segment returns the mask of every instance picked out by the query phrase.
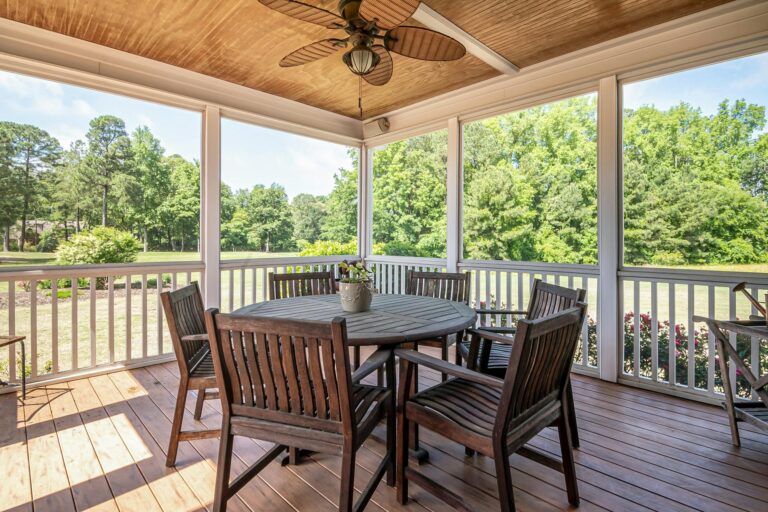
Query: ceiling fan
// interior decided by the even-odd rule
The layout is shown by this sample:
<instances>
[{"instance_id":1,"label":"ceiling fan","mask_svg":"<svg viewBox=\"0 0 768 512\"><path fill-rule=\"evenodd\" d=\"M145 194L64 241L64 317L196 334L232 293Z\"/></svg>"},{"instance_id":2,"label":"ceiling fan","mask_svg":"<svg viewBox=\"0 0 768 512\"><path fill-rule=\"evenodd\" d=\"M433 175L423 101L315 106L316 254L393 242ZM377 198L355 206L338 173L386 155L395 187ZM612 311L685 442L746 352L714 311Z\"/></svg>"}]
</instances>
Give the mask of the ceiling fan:
<instances>
[{"instance_id":1,"label":"ceiling fan","mask_svg":"<svg viewBox=\"0 0 768 512\"><path fill-rule=\"evenodd\" d=\"M318 41L298 49L285 56L280 62L280 67L291 67L306 64L331 55L351 46L343 55L342 59L352 73L359 76L371 85L382 86L389 82L393 72L392 52L412 58L429 61L449 61L461 58L467 52L462 44L450 37L435 31L419 27L401 26L418 8L421 0L340 0L338 8L339 14L294 0L259 0L263 5L294 18L323 26L330 29L345 30L347 38L331 38Z\"/></svg>"}]
</instances>

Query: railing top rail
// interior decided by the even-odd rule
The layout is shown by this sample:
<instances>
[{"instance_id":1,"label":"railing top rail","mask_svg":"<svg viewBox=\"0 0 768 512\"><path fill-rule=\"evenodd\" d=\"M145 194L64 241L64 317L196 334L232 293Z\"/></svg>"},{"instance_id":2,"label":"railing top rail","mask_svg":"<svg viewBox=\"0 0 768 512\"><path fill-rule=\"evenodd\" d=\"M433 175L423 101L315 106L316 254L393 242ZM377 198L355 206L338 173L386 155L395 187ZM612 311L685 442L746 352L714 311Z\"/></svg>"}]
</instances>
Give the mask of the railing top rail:
<instances>
[{"instance_id":1,"label":"railing top rail","mask_svg":"<svg viewBox=\"0 0 768 512\"><path fill-rule=\"evenodd\" d=\"M532 272L584 275L599 275L599 267L596 265L574 264L545 263L541 262L508 261L500 260L463 260L458 263L458 267L463 269L498 270L512 270Z\"/></svg>"},{"instance_id":2,"label":"railing top rail","mask_svg":"<svg viewBox=\"0 0 768 512\"><path fill-rule=\"evenodd\" d=\"M704 270L672 269L637 267L621 269L618 273L620 278L638 279L650 281L660 281L713 283L717 284L730 285L745 281L753 285L759 285L768 286L768 273L742 272L735 272Z\"/></svg>"},{"instance_id":3,"label":"railing top rail","mask_svg":"<svg viewBox=\"0 0 768 512\"><path fill-rule=\"evenodd\" d=\"M275 266L313 264L322 263L338 263L344 260L360 260L359 256L355 255L335 255L331 256L303 256L281 257L259 258L251 258L227 260L220 261L220 269L236 269L244 267L271 267Z\"/></svg>"},{"instance_id":4,"label":"railing top rail","mask_svg":"<svg viewBox=\"0 0 768 512\"><path fill-rule=\"evenodd\" d=\"M445 259L439 258L412 257L402 256L370 255L366 259L367 262L376 263L385 263L407 265L432 266L441 267L445 267L447 264Z\"/></svg>"},{"instance_id":5,"label":"railing top rail","mask_svg":"<svg viewBox=\"0 0 768 512\"><path fill-rule=\"evenodd\" d=\"M62 266L58 265L36 266L17 266L5 268L0 267L0 280L23 280L57 278L77 276L81 277L135 274L147 274L163 272L189 272L200 271L204 269L204 264L199 261L189 261L187 262L159 262L116 264L97 264Z\"/></svg>"}]
</instances>

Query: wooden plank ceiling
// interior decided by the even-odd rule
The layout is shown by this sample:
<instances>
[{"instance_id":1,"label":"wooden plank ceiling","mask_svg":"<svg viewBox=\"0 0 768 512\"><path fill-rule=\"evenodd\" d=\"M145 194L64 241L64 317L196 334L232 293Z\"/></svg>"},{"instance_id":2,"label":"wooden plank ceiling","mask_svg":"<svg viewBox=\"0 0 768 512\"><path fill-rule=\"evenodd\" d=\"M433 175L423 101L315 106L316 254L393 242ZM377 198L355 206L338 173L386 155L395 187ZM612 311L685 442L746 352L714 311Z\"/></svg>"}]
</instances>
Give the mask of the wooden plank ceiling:
<instances>
[{"instance_id":1,"label":"wooden plank ceiling","mask_svg":"<svg viewBox=\"0 0 768 512\"><path fill-rule=\"evenodd\" d=\"M177 66L352 117L357 117L358 79L345 68L340 53L301 67L281 68L277 64L283 56L308 43L325 38L343 36L342 32L291 19L263 6L254 0L0 0L0 16L6 18ZM426 0L427 4L515 64L524 67L623 35L727 2L723 0ZM400 107L496 76L498 72L469 54L455 62L425 62L394 55L394 73L391 81L383 87L363 86L364 117L368 118ZM334 11L338 0L303 0L308 3Z\"/></svg>"}]
</instances>

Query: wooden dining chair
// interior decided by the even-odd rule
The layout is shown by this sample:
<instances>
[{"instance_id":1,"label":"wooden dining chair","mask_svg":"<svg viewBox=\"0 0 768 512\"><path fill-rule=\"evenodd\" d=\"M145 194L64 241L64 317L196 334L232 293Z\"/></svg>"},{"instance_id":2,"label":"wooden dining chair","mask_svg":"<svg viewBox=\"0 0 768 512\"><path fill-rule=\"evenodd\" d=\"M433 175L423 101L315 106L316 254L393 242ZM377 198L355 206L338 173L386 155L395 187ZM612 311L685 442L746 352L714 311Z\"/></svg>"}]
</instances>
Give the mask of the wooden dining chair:
<instances>
[{"instance_id":1,"label":"wooden dining chair","mask_svg":"<svg viewBox=\"0 0 768 512\"><path fill-rule=\"evenodd\" d=\"M269 273L268 278L269 299L273 300L300 296L336 294L335 279L332 271L325 272L308 272L279 274ZM358 368L361 363L361 350L359 346L353 347L353 368Z\"/></svg>"},{"instance_id":2,"label":"wooden dining chair","mask_svg":"<svg viewBox=\"0 0 768 512\"><path fill-rule=\"evenodd\" d=\"M171 467L175 464L179 442L212 437L218 437L220 430L194 430L182 431L182 426L188 391L194 390L198 393L194 414L196 420L200 420L204 400L218 398L217 385L214 373L212 357L205 326L203 301L196 281L176 291L169 291L161 293L161 299L179 370L179 386L165 465Z\"/></svg>"},{"instance_id":3,"label":"wooden dining chair","mask_svg":"<svg viewBox=\"0 0 768 512\"><path fill-rule=\"evenodd\" d=\"M469 306L470 282L470 273L427 272L408 270L406 280L406 294L444 299L463 303ZM441 349L441 356L444 361L448 361L449 335L440 338L418 341L419 346L437 347ZM458 345L463 336L463 332L455 334ZM442 381L447 380L447 374L442 374Z\"/></svg>"},{"instance_id":4,"label":"wooden dining chair","mask_svg":"<svg viewBox=\"0 0 768 512\"><path fill-rule=\"evenodd\" d=\"M500 378L505 377L513 347L508 343L518 328L510 321L508 325L498 326L483 325L480 321L479 331L468 330L469 338L457 346L457 364L461 364L461 358L467 360L467 368ZM527 310L517 311L490 309L477 309L479 315L505 315L509 317L523 315L525 319L532 320L548 316L573 307L579 302L584 302L587 292L582 289L572 289L534 279L531 288L531 295ZM567 405L570 411L569 418L573 447L579 447L579 439L570 379L567 386Z\"/></svg>"},{"instance_id":5,"label":"wooden dining chair","mask_svg":"<svg viewBox=\"0 0 768 512\"><path fill-rule=\"evenodd\" d=\"M475 510L457 494L419 472L408 468L408 439L411 422L494 459L501 509L506 512L515 510L509 456L518 453L564 473L568 499L572 505L579 506L579 497L570 432L569 412L566 402L566 392L570 371L586 310L586 304L578 303L576 307L542 318L520 321L511 348L511 356L504 380L407 349L399 349L395 351L403 363L398 391L397 478L397 498L402 505L407 503L409 480L461 511ZM524 445L553 422L558 428L562 463L537 450ZM410 389L416 366L424 366L450 375L454 378L411 396Z\"/></svg>"},{"instance_id":6,"label":"wooden dining chair","mask_svg":"<svg viewBox=\"0 0 768 512\"><path fill-rule=\"evenodd\" d=\"M224 511L230 498L288 446L341 455L341 485L339 503L339 511L363 510L385 473L387 485L394 485L395 396L388 388L358 384L362 376L353 376L350 369L345 318L338 317L329 322L302 321L220 314L215 309L206 311L206 324L212 339L213 360L222 397L223 423L215 486L214 511ZM385 455L359 499L353 506L356 452L385 415L387 419L387 446ZM274 447L230 483L230 466L235 435L276 443ZM389 382L394 382L394 356L390 349L384 361Z\"/></svg>"}]
</instances>

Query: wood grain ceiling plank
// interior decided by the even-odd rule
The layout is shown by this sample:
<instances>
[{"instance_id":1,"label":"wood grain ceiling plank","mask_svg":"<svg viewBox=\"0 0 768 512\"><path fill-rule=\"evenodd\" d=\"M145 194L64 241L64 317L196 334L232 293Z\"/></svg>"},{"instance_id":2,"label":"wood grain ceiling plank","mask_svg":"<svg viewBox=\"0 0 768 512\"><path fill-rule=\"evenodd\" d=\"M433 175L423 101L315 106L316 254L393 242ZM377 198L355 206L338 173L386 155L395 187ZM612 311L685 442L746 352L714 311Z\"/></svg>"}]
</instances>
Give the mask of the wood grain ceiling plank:
<instances>
[{"instance_id":1,"label":"wood grain ceiling plank","mask_svg":"<svg viewBox=\"0 0 768 512\"><path fill-rule=\"evenodd\" d=\"M0 0L0 16L5 18L188 69L234 83L353 117L357 116L358 79L348 71L338 55L290 69L281 69L278 64L285 55L312 42L338 36L344 33L296 20L267 8L255 0L194 0L178 1L156 0ZM468 2L452 0L425 0L428 5L513 63L522 67L727 2L723 0L479 0ZM471 55L452 62L425 62L393 55L393 74L389 83L380 87L363 84L365 117L386 112L496 76L498 72ZM336 13L338 0L304 0L313 5ZM406 24L419 26L410 19Z\"/></svg>"}]
</instances>

